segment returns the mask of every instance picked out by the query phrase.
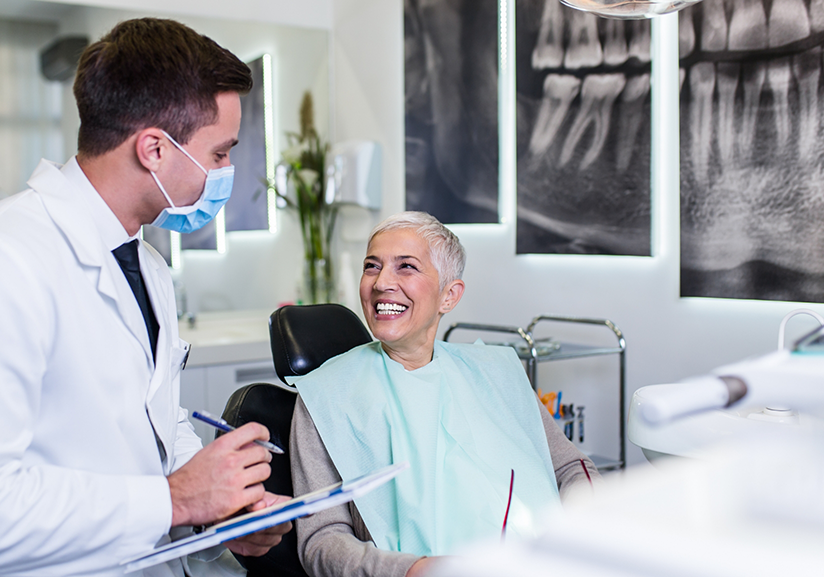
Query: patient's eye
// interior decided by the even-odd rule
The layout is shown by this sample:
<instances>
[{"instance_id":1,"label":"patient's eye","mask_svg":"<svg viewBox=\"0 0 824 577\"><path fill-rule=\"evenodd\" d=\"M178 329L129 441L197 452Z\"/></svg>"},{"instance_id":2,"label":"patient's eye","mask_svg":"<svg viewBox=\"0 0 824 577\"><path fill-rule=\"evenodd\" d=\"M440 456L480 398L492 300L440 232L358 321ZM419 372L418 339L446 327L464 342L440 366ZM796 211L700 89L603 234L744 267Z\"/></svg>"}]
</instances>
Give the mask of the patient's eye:
<instances>
[{"instance_id":1,"label":"patient's eye","mask_svg":"<svg viewBox=\"0 0 824 577\"><path fill-rule=\"evenodd\" d=\"M404 269L418 270L418 268L412 263L407 261L403 261L399 264L399 268Z\"/></svg>"},{"instance_id":2,"label":"patient's eye","mask_svg":"<svg viewBox=\"0 0 824 577\"><path fill-rule=\"evenodd\" d=\"M378 266L374 263L370 262L365 262L363 268L364 271L366 271L370 269L376 269L377 267Z\"/></svg>"}]
</instances>

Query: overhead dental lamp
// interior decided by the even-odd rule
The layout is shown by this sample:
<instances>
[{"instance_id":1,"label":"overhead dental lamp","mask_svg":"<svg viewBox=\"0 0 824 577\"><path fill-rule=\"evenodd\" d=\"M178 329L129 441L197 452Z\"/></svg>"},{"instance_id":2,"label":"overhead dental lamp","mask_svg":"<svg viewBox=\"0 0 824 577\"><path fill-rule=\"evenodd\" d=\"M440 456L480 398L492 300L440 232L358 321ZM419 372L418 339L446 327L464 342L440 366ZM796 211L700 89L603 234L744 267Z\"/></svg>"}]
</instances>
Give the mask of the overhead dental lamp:
<instances>
[{"instance_id":1,"label":"overhead dental lamp","mask_svg":"<svg viewBox=\"0 0 824 577\"><path fill-rule=\"evenodd\" d=\"M605 18L618 19L643 19L678 11L697 3L702 0L560 0L562 4L578 10L592 13Z\"/></svg>"}]
</instances>

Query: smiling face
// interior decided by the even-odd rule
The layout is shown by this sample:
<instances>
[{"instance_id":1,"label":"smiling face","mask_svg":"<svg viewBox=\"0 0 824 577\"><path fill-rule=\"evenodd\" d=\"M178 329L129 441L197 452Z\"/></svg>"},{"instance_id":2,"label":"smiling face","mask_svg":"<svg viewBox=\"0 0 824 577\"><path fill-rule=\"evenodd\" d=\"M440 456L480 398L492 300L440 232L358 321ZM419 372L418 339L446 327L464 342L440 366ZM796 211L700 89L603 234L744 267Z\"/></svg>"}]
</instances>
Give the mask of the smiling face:
<instances>
[{"instance_id":1,"label":"smiling face","mask_svg":"<svg viewBox=\"0 0 824 577\"><path fill-rule=\"evenodd\" d=\"M464 286L462 280L457 280L440 289L438 272L431 259L429 245L412 229L405 228L386 231L378 234L369 243L360 285L360 295L363 311L371 332L382 344L388 355L409 370L425 365L431 360L439 321L442 314L452 309L461 298Z\"/></svg>"}]
</instances>

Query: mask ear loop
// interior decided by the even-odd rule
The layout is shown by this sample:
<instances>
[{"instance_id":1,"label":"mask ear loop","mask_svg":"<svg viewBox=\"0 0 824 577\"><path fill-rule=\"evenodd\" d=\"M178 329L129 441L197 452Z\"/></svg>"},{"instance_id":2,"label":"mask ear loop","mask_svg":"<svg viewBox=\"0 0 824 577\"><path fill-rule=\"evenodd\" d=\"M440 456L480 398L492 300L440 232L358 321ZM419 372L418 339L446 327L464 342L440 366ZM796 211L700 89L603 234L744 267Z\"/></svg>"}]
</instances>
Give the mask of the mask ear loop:
<instances>
[{"instance_id":1,"label":"mask ear loop","mask_svg":"<svg viewBox=\"0 0 824 577\"><path fill-rule=\"evenodd\" d=\"M208 176L208 171L187 151L173 138L165 131L161 129L161 132L182 152L200 168L202 172Z\"/></svg>"},{"instance_id":2,"label":"mask ear loop","mask_svg":"<svg viewBox=\"0 0 824 577\"><path fill-rule=\"evenodd\" d=\"M173 145L174 145L182 152L202 171L208 176L208 171L187 151L173 138L164 130L161 129L161 131ZM150 170L152 176L171 208L177 208L163 186L160 182L155 172Z\"/></svg>"},{"instance_id":3,"label":"mask ear loop","mask_svg":"<svg viewBox=\"0 0 824 577\"><path fill-rule=\"evenodd\" d=\"M160 182L155 172L150 170L150 173L164 196L171 207L172 208L176 208L176 207Z\"/></svg>"}]
</instances>

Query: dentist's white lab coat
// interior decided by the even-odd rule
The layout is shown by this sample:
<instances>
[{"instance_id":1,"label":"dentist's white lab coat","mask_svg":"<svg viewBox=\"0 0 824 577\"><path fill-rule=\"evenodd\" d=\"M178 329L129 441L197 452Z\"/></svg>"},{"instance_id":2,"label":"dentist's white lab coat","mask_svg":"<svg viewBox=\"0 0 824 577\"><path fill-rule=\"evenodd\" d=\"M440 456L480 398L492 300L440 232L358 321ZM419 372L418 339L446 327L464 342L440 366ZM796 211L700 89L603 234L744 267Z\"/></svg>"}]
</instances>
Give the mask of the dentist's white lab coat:
<instances>
[{"instance_id":1,"label":"dentist's white lab coat","mask_svg":"<svg viewBox=\"0 0 824 577\"><path fill-rule=\"evenodd\" d=\"M101 205L91 212L78 187L92 187L73 158L64 168L42 160L29 182L31 189L0 202L0 575L121 575L120 561L154 547L169 531L172 513L169 489L165 476L185 463L202 446L179 404L179 375L188 345L179 339L172 282L164 261L152 248L140 243L141 270L160 326L155 367L143 317L127 281L91 214L101 215ZM144 571L146 575L184 575L180 560Z\"/></svg>"}]
</instances>

